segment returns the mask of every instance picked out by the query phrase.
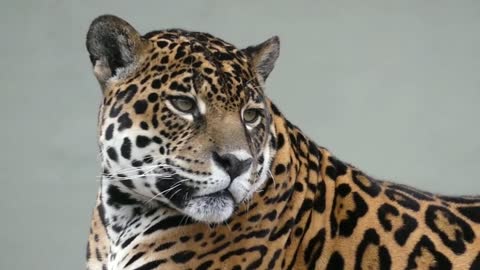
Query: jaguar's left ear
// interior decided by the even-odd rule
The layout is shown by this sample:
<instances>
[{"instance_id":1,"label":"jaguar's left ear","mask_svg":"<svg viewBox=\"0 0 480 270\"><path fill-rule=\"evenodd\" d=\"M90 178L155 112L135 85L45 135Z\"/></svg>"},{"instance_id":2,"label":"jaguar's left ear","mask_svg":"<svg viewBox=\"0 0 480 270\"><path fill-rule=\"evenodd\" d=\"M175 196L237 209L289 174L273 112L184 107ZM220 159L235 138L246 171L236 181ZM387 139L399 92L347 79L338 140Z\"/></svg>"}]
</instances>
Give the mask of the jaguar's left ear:
<instances>
[{"instance_id":1,"label":"jaguar's left ear","mask_svg":"<svg viewBox=\"0 0 480 270\"><path fill-rule=\"evenodd\" d=\"M279 55L280 47L280 41L278 36L274 36L262 43L257 45L248 47L242 50L248 57L252 63L255 70L262 81L265 81L274 67L274 65Z\"/></svg>"}]
</instances>

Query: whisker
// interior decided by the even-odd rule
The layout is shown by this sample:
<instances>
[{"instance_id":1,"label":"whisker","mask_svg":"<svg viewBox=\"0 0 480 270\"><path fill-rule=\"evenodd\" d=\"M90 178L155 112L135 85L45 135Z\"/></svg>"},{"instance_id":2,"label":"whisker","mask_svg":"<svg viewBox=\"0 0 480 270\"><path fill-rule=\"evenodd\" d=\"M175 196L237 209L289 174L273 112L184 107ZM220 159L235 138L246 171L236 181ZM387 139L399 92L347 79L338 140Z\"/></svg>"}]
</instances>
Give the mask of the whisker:
<instances>
[{"instance_id":1,"label":"whisker","mask_svg":"<svg viewBox=\"0 0 480 270\"><path fill-rule=\"evenodd\" d=\"M150 199L144 203L146 204L152 201L160 196L161 196L178 187L182 185L180 184L187 181L190 179L182 179L177 182L171 187L163 191L158 193ZM180 188L179 190L181 190Z\"/></svg>"}]
</instances>

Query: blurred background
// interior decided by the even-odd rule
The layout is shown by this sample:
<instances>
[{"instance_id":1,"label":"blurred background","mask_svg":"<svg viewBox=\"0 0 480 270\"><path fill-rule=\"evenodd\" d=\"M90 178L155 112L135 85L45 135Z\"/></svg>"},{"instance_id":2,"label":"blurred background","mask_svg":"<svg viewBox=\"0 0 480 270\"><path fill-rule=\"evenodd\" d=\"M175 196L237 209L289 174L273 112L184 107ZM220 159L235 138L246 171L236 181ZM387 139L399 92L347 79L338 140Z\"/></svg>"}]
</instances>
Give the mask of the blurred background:
<instances>
[{"instance_id":1,"label":"blurred background","mask_svg":"<svg viewBox=\"0 0 480 270\"><path fill-rule=\"evenodd\" d=\"M1 123L0 154L0 269L84 269L85 249L91 211L94 205L99 173L96 140L96 116L100 98L99 87L92 73L84 43L89 23L98 15L109 13L123 17L143 33L157 29L177 27L209 32L242 47L258 43L273 35L281 37L281 56L267 83L267 92L291 121L299 126L320 145L327 147L343 160L354 164L374 176L388 179L445 194L480 194L479 166L480 162L480 1L413 1L256 1L61 1L57 0L29 1L0 1L0 119Z\"/></svg>"}]
</instances>

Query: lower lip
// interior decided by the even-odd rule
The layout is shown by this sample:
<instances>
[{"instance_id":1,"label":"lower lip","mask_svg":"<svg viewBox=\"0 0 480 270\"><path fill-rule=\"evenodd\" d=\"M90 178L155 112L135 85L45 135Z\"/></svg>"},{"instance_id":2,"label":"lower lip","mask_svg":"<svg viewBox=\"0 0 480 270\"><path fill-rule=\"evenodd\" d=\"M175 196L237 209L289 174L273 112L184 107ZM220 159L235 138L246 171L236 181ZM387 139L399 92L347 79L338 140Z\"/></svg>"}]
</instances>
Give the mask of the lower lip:
<instances>
[{"instance_id":1,"label":"lower lip","mask_svg":"<svg viewBox=\"0 0 480 270\"><path fill-rule=\"evenodd\" d=\"M223 190L213 193L200 196L194 197L195 198L200 198L204 197L212 198L229 197L233 199L233 196L229 190Z\"/></svg>"}]
</instances>

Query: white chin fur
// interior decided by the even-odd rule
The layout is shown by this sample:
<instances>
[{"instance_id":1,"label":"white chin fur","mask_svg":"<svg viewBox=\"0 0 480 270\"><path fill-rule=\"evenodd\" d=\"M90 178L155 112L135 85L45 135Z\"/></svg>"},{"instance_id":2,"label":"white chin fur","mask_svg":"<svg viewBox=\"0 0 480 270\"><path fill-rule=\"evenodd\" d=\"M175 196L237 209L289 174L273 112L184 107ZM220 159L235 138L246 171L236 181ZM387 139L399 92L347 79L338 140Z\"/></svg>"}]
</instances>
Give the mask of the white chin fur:
<instances>
[{"instance_id":1,"label":"white chin fur","mask_svg":"<svg viewBox=\"0 0 480 270\"><path fill-rule=\"evenodd\" d=\"M184 214L198 221L206 223L220 223L226 221L233 213L235 207L234 202L232 198L227 196L222 196L213 198L211 197L203 197L195 198L189 201L187 205L181 210Z\"/></svg>"}]
</instances>

